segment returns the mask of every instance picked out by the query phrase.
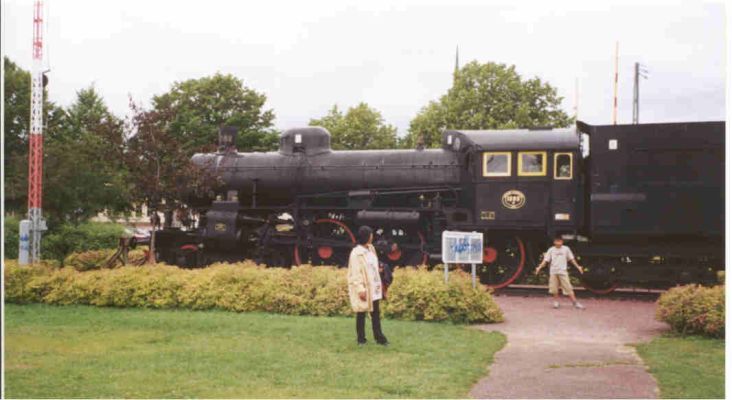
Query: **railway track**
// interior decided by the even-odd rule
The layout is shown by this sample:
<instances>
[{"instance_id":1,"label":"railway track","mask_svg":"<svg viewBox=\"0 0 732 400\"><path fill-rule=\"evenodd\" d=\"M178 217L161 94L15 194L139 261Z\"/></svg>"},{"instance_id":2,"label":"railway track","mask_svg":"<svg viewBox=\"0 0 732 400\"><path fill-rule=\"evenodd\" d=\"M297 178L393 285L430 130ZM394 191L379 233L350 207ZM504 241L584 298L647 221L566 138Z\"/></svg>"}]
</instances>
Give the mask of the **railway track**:
<instances>
[{"instance_id":1,"label":"railway track","mask_svg":"<svg viewBox=\"0 0 732 400\"><path fill-rule=\"evenodd\" d=\"M609 294L599 295L591 292L580 286L574 288L575 294L578 298L591 298L621 300L654 301L666 290L638 288L619 288ZM498 296L539 297L548 297L548 286L544 285L520 285L510 285L507 287L495 290L495 295Z\"/></svg>"}]
</instances>

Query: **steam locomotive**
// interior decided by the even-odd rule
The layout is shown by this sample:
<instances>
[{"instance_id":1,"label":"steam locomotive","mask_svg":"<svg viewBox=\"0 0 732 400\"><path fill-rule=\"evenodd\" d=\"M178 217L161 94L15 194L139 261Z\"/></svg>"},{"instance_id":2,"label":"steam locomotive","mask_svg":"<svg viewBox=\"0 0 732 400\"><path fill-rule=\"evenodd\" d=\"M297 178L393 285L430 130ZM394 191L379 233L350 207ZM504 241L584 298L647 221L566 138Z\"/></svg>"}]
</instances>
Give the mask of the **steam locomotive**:
<instances>
[{"instance_id":1,"label":"steam locomotive","mask_svg":"<svg viewBox=\"0 0 732 400\"><path fill-rule=\"evenodd\" d=\"M477 266L480 282L497 289L511 284L536 263L555 235L562 235L588 271L581 277L587 289L606 294L622 283L650 286L663 286L683 282L708 282L716 279L716 271L724 268L724 122L703 122L594 126L578 121L575 129L451 130L443 132L441 149L332 151L329 132L319 127L290 129L281 135L278 152L240 153L235 148L236 131L230 128L221 129L219 152L194 155L193 163L219 177L222 184L212 193L192 197L189 205L199 219L187 228L167 226L157 233L157 259L187 267L205 266L213 262L249 259L272 266L313 265L345 265L355 241L353 231L363 224L374 227L376 244L384 261L393 267L440 263L440 234L445 230L484 232L485 244L482 265Z\"/></svg>"}]
</instances>

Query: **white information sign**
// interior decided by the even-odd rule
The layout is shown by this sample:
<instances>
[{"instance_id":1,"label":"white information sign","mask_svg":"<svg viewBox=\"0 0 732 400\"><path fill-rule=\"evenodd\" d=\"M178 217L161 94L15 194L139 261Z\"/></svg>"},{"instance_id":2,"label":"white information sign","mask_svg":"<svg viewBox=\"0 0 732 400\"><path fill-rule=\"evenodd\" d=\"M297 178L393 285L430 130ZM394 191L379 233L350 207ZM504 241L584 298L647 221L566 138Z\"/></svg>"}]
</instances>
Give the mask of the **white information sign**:
<instances>
[{"instance_id":1,"label":"white information sign","mask_svg":"<svg viewBox=\"0 0 732 400\"><path fill-rule=\"evenodd\" d=\"M446 264L458 263L465 264L480 264L483 260L483 232L477 232L443 231L442 236L442 261Z\"/></svg>"},{"instance_id":2,"label":"white information sign","mask_svg":"<svg viewBox=\"0 0 732 400\"><path fill-rule=\"evenodd\" d=\"M476 264L482 263L483 259L483 233L479 232L443 231L442 236L442 259L444 266L445 282L448 283L448 275L449 264L471 264L471 271L473 288L476 288Z\"/></svg>"}]
</instances>

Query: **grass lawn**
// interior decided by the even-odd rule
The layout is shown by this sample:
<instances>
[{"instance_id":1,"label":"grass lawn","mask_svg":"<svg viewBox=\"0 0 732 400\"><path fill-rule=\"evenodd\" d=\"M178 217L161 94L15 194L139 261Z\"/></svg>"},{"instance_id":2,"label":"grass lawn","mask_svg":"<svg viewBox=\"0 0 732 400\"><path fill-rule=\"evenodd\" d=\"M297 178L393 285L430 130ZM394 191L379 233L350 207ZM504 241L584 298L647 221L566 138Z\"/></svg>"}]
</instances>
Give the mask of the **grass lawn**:
<instances>
[{"instance_id":1,"label":"grass lawn","mask_svg":"<svg viewBox=\"0 0 732 400\"><path fill-rule=\"evenodd\" d=\"M662 398L725 398L725 341L721 339L714 339L692 336L686 337L664 336L655 339L651 342L637 345L638 352L643 359L658 382Z\"/></svg>"},{"instance_id":2,"label":"grass lawn","mask_svg":"<svg viewBox=\"0 0 732 400\"><path fill-rule=\"evenodd\" d=\"M5 305L5 395L12 398L121 397L125 398L236 397L465 397L473 384L485 374L494 354L506 341L500 333L487 333L469 327L440 323L384 321L383 327L392 344L386 348L375 344L369 335L369 344L360 348L355 342L355 321L349 318L303 317L268 314L207 311L166 311L139 309L117 309L82 306Z\"/></svg>"}]
</instances>

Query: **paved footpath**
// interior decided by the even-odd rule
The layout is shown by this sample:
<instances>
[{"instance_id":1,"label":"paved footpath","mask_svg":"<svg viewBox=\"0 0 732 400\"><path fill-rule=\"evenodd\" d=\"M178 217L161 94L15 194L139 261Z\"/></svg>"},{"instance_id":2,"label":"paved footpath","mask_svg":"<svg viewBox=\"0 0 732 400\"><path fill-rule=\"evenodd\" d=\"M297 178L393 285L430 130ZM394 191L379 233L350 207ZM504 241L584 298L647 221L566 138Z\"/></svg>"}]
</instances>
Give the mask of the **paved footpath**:
<instances>
[{"instance_id":1,"label":"paved footpath","mask_svg":"<svg viewBox=\"0 0 732 400\"><path fill-rule=\"evenodd\" d=\"M560 310L552 309L550 298L497 296L496 300L504 312L505 323L482 325L480 329L500 331L507 335L508 343L495 357L488 376L479 381L469 393L474 398L654 398L658 396L657 385L630 344L649 340L667 329L666 325L654 319L655 303L649 302L591 299L580 300L587 310L575 310L568 299L563 297Z\"/></svg>"}]
</instances>

